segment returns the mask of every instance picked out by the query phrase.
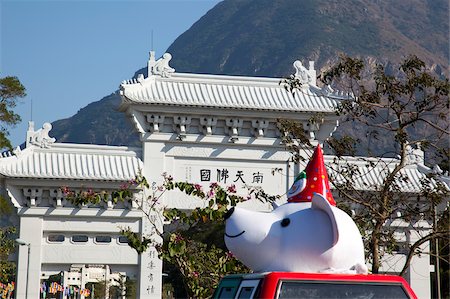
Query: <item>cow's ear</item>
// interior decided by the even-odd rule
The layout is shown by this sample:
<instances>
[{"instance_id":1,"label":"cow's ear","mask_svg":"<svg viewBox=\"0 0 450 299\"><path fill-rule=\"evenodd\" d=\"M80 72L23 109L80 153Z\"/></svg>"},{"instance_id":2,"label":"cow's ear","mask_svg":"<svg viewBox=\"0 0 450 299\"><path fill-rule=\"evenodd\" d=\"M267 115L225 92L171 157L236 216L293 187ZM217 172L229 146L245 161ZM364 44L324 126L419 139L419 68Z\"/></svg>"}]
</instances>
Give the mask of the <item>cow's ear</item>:
<instances>
[{"instance_id":1,"label":"cow's ear","mask_svg":"<svg viewBox=\"0 0 450 299\"><path fill-rule=\"evenodd\" d=\"M326 199L321 195L315 192L312 200L312 204L311 208L316 209L322 210L323 211L328 215L331 222L332 229L333 235L333 245L334 245L338 242L339 238L339 232L338 225L336 220L336 216L334 212L334 210L327 199Z\"/></svg>"}]
</instances>

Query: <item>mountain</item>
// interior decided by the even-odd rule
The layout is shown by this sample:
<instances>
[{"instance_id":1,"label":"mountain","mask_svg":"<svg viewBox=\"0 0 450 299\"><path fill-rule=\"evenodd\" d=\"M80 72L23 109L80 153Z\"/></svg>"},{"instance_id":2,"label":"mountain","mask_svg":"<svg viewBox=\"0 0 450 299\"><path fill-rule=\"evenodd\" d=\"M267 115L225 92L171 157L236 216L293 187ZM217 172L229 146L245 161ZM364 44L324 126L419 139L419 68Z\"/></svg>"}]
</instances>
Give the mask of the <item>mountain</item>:
<instances>
[{"instance_id":1,"label":"mountain","mask_svg":"<svg viewBox=\"0 0 450 299\"><path fill-rule=\"evenodd\" d=\"M217 5L195 23L192 27L177 38L167 51L173 55L171 66L179 72L281 77L293 73L292 64L297 58L304 61L314 60L319 68L335 61L341 52L352 56L366 57L369 61L390 64L397 62L409 54L416 54L435 70L437 74L448 74L449 56L449 22L448 18L449 4L447 0L246 0L225 0ZM72 117L54 122L52 134L60 142L88 143L120 145L127 144L138 145L138 135L129 133L132 127L125 116L115 110L120 100L118 94L114 93L97 102L89 104ZM142 68L138 73L146 72Z\"/></svg>"},{"instance_id":2,"label":"mountain","mask_svg":"<svg viewBox=\"0 0 450 299\"><path fill-rule=\"evenodd\" d=\"M58 142L75 143L100 144L107 145L119 145L140 146L138 133L134 129L131 123L125 116L125 114L116 110L120 103L120 96L117 92L104 97L99 101L94 102L81 109L73 116L69 118L56 121L52 123L52 127L51 135L56 138Z\"/></svg>"},{"instance_id":3,"label":"mountain","mask_svg":"<svg viewBox=\"0 0 450 299\"><path fill-rule=\"evenodd\" d=\"M396 63L406 54L414 53L430 64L436 64L441 68L448 65L449 43L448 0L410 0L406 1L390 0L260 0L228 0L220 3L199 20L187 31L177 38L168 50L173 56L172 65L180 72L190 72L261 76L286 76L292 72L292 63L298 59L316 61L318 65L322 66L342 52L352 56L370 56Z\"/></svg>"}]
</instances>

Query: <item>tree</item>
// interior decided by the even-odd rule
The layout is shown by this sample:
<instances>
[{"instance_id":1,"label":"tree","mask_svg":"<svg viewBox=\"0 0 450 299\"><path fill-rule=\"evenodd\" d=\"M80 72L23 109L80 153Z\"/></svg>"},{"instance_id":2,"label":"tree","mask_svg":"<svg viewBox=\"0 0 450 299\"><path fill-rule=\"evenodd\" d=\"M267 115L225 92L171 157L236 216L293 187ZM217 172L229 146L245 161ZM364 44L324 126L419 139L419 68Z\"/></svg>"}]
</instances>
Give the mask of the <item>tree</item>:
<instances>
[{"instance_id":1,"label":"tree","mask_svg":"<svg viewBox=\"0 0 450 299\"><path fill-rule=\"evenodd\" d=\"M12 281L15 274L16 264L8 260L10 256L14 251L14 241L13 237L16 233L16 229L11 226L6 227L1 227L0 230L0 282L5 283Z\"/></svg>"},{"instance_id":2,"label":"tree","mask_svg":"<svg viewBox=\"0 0 450 299\"><path fill-rule=\"evenodd\" d=\"M337 87L349 95L348 99L341 101L337 108L337 113L356 128L362 138L351 136L342 136L328 139L327 143L337 156L332 166L332 174L330 178L341 199L355 209L356 213L354 217L367 241L366 246L373 273L378 273L383 253L392 251L398 244L394 232L387 224L399 220L408 223L414 223L435 217L436 207L443 201L448 199L448 188L436 178L436 173L430 172L420 182L420 192L413 194L404 192L402 185L409 182L404 170L408 165L424 163L421 158L413 155L420 150L426 150L428 160L441 163L443 169L448 169L449 151L449 123L448 118L450 85L448 78L436 78L426 68L424 62L414 56L407 57L392 74L382 65L368 65L361 60L343 56L338 63L320 75L320 80L331 87ZM305 144L305 137L301 128L296 124L281 121L280 126L287 133L286 142L294 153L298 153L298 147L292 141L297 140L297 144ZM413 255L422 243L437 238L448 238L449 234L448 230L438 230L436 226L431 233L424 235L409 248L404 248ZM363 152L368 158L358 158L366 163L365 174L344 156ZM373 138L380 144L384 142L389 146L380 157L394 157L394 159L372 158L374 145ZM358 187L361 177L376 170L379 182ZM300 92L300 82L292 77L285 80L286 88L292 92Z\"/></svg>"},{"instance_id":3,"label":"tree","mask_svg":"<svg viewBox=\"0 0 450 299\"><path fill-rule=\"evenodd\" d=\"M26 96L25 88L16 77L7 76L9 77L0 78L0 148L7 148L11 149L11 144L7 137L9 136L8 127L17 124L20 120L20 116L15 113L12 109L16 106L17 99ZM7 200L0 194L0 223L3 225L0 228L0 282L7 282L13 280L15 273L15 263L9 261L9 257L14 251L14 240L16 229L11 226L4 226L8 222L6 218L11 212L11 208Z\"/></svg>"},{"instance_id":4,"label":"tree","mask_svg":"<svg viewBox=\"0 0 450 299\"><path fill-rule=\"evenodd\" d=\"M21 120L20 116L13 111L17 104L17 98L22 98L26 96L26 92L25 88L21 83L17 77L9 76L0 79L0 148L11 148L11 144L7 137L9 136L8 128L13 125L18 124Z\"/></svg>"}]
</instances>

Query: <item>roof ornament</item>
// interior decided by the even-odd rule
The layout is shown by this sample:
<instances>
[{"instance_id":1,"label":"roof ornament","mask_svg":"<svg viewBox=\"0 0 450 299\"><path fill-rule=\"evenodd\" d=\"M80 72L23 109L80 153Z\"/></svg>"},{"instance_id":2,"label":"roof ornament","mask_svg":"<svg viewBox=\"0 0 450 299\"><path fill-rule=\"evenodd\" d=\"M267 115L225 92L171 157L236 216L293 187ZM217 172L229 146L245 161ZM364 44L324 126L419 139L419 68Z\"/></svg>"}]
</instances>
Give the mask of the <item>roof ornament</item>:
<instances>
[{"instance_id":1,"label":"roof ornament","mask_svg":"<svg viewBox=\"0 0 450 299\"><path fill-rule=\"evenodd\" d=\"M293 65L296 71L294 75L295 78L298 79L301 84L303 88L305 88L309 85L316 85L316 71L314 68L314 61L310 61L309 64L309 69L308 69L304 66L303 65L301 61L297 60L293 63Z\"/></svg>"},{"instance_id":2,"label":"roof ornament","mask_svg":"<svg viewBox=\"0 0 450 299\"><path fill-rule=\"evenodd\" d=\"M49 136L49 133L53 126L49 123L44 123L42 128L36 131L34 131L34 122L30 121L29 123L29 127L27 133L27 139L26 144L27 148L30 145L34 145L38 146L42 148L50 148L52 143L53 144L56 140L56 139Z\"/></svg>"},{"instance_id":3,"label":"roof ornament","mask_svg":"<svg viewBox=\"0 0 450 299\"><path fill-rule=\"evenodd\" d=\"M334 90L330 85L324 85L321 90L322 94L325 96L329 96L333 95L335 91Z\"/></svg>"},{"instance_id":4,"label":"roof ornament","mask_svg":"<svg viewBox=\"0 0 450 299\"><path fill-rule=\"evenodd\" d=\"M169 53L165 53L160 59L156 60L155 59L155 53L154 51L150 51L150 55L148 63L148 77L152 76L153 75L159 75L162 77L167 78L171 76L171 74L175 72L175 69L169 66L169 61L172 59L172 55Z\"/></svg>"},{"instance_id":5,"label":"roof ornament","mask_svg":"<svg viewBox=\"0 0 450 299\"><path fill-rule=\"evenodd\" d=\"M424 165L424 153L421 147L421 143L416 143L416 148L413 148L409 142L406 146L406 161L408 164L415 165L419 164Z\"/></svg>"},{"instance_id":6,"label":"roof ornament","mask_svg":"<svg viewBox=\"0 0 450 299\"><path fill-rule=\"evenodd\" d=\"M13 150L13 154L18 157L22 154L22 152L20 146L18 146Z\"/></svg>"},{"instance_id":7,"label":"roof ornament","mask_svg":"<svg viewBox=\"0 0 450 299\"><path fill-rule=\"evenodd\" d=\"M440 166L436 164L432 169L433 173L437 175L442 175L444 173L442 169L439 167Z\"/></svg>"}]
</instances>

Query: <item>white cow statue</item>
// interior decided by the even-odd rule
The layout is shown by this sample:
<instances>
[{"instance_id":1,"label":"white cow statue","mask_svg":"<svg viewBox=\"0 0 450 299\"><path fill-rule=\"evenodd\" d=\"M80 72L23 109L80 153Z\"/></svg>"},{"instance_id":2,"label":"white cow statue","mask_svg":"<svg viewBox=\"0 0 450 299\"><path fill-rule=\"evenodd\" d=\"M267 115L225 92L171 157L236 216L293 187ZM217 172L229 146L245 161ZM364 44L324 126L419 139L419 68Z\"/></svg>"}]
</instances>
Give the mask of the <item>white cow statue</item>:
<instances>
[{"instance_id":1,"label":"white cow statue","mask_svg":"<svg viewBox=\"0 0 450 299\"><path fill-rule=\"evenodd\" d=\"M332 198L328 200L320 193L311 193L309 201L301 202L292 201L277 207L271 212L258 212L240 208L232 208L226 215L225 243L230 251L241 261L255 272L280 271L317 273L318 272L343 273L368 273L365 263L363 241L356 225L349 215L331 204ZM314 171L310 171L313 177L311 180L316 186L318 181L314 175ZM327 181L328 177L319 173ZM307 171L303 178L308 175L308 167ZM310 167L316 170L320 167Z\"/></svg>"},{"instance_id":2,"label":"white cow statue","mask_svg":"<svg viewBox=\"0 0 450 299\"><path fill-rule=\"evenodd\" d=\"M225 241L228 248L233 254L247 266L256 272L275 271L316 272L329 272L368 273L365 264L363 243L358 229L352 219L343 211L331 205L321 195L316 194L313 198L311 203L285 203L269 213L251 211L240 208L234 208L226 221Z\"/></svg>"}]
</instances>

